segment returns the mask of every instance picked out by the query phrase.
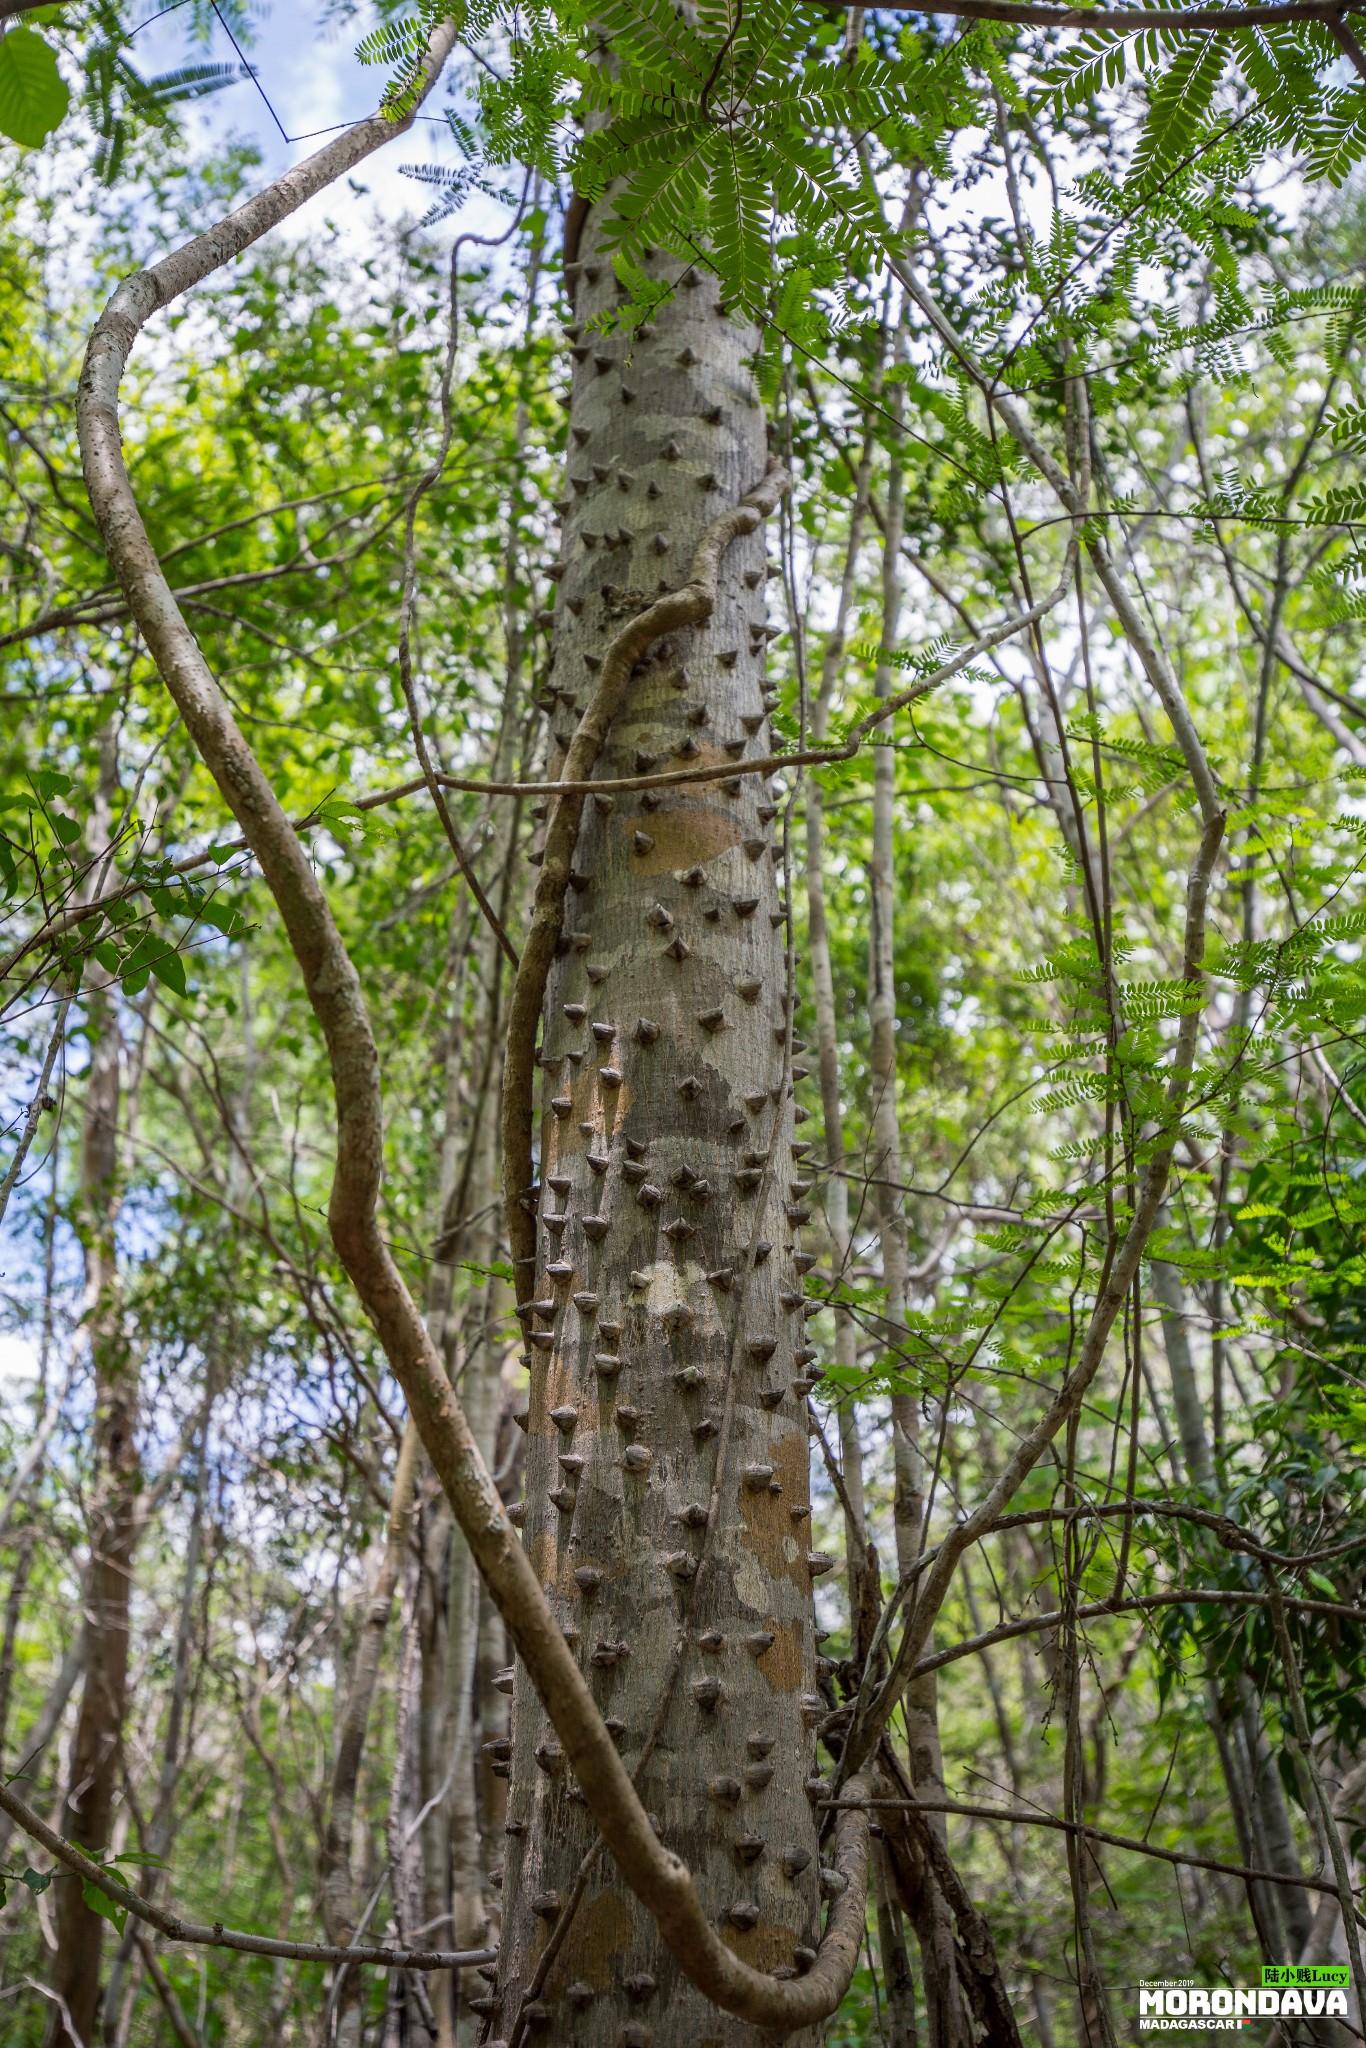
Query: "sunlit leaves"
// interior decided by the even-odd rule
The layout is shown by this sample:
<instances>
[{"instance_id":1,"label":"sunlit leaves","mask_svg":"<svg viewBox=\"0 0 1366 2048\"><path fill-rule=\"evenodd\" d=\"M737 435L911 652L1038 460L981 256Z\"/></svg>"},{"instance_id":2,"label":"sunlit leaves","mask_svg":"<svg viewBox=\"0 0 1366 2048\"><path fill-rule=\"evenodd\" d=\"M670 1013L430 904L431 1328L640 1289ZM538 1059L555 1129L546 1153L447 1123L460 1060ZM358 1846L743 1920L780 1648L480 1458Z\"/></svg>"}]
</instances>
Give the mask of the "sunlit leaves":
<instances>
[{"instance_id":1,"label":"sunlit leaves","mask_svg":"<svg viewBox=\"0 0 1366 2048\"><path fill-rule=\"evenodd\" d=\"M16 24L0 37L0 134L26 147L38 147L62 121L70 100L69 90L61 75L53 48L31 28Z\"/></svg>"}]
</instances>

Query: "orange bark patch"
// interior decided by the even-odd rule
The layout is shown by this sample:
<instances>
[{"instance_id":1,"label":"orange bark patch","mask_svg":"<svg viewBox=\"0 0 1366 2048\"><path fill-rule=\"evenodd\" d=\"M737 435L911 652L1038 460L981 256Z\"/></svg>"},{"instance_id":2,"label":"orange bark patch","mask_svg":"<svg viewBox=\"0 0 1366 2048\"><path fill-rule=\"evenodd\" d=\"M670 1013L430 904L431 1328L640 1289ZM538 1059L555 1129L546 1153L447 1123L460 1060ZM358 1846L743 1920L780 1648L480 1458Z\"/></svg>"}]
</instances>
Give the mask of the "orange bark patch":
<instances>
[{"instance_id":1,"label":"orange bark patch","mask_svg":"<svg viewBox=\"0 0 1366 2048\"><path fill-rule=\"evenodd\" d=\"M805 1430L790 1430L772 1446L771 1453L775 1466L775 1475L784 1487L782 1499L789 1512L793 1506L807 1504L809 1500L810 1456Z\"/></svg>"},{"instance_id":2,"label":"orange bark patch","mask_svg":"<svg viewBox=\"0 0 1366 2048\"><path fill-rule=\"evenodd\" d=\"M753 1929L742 1931L728 1925L721 1929L722 1938L728 1948L741 1960L756 1969L765 1972L781 1964L790 1964L797 1938L791 1930L777 1926L761 1918Z\"/></svg>"},{"instance_id":3,"label":"orange bark patch","mask_svg":"<svg viewBox=\"0 0 1366 2048\"><path fill-rule=\"evenodd\" d=\"M577 1123L594 1115L595 1077L593 1071L573 1067L567 1062L552 1079L545 1101L542 1122L542 1172L553 1171L561 1160L575 1156L583 1144ZM570 1096L572 1106L568 1116L562 1120L549 1109L549 1098Z\"/></svg>"},{"instance_id":4,"label":"orange bark patch","mask_svg":"<svg viewBox=\"0 0 1366 2048\"><path fill-rule=\"evenodd\" d=\"M540 1400L531 1421L538 1434L543 1434L555 1426L549 1424L549 1415L553 1409L567 1404L575 1405L575 1377L558 1350L551 1355L550 1364L545 1376ZM561 1444L560 1448L567 1449L567 1445Z\"/></svg>"},{"instance_id":5,"label":"orange bark patch","mask_svg":"<svg viewBox=\"0 0 1366 2048\"><path fill-rule=\"evenodd\" d=\"M629 1081L624 1081L616 1090L600 1090L598 1100L593 1113L606 1142L611 1143L617 1126L633 1107L636 1100L636 1092Z\"/></svg>"},{"instance_id":6,"label":"orange bark patch","mask_svg":"<svg viewBox=\"0 0 1366 2048\"><path fill-rule=\"evenodd\" d=\"M781 1488L780 1492L742 1490L739 1501L745 1530L741 1542L771 1578L787 1578L803 1595L809 1590L809 1573L806 1560L805 1524L795 1523L789 1509L808 1500L808 1453L804 1436L792 1430L772 1445L770 1453L774 1463L774 1478Z\"/></svg>"},{"instance_id":7,"label":"orange bark patch","mask_svg":"<svg viewBox=\"0 0 1366 2048\"><path fill-rule=\"evenodd\" d=\"M784 1553L795 1549L791 1541L794 1526L787 1510L786 1494L774 1494L766 1489L760 1492L742 1491L740 1502L744 1531L741 1541L770 1579L787 1577L794 1586L805 1592L807 1575L801 1552L792 1557Z\"/></svg>"},{"instance_id":8,"label":"orange bark patch","mask_svg":"<svg viewBox=\"0 0 1366 2048\"><path fill-rule=\"evenodd\" d=\"M797 1691L802 1684L804 1675L804 1659L801 1621L797 1620L781 1625L769 1617L763 1625L776 1636L772 1647L758 1659L758 1668L774 1691L788 1693Z\"/></svg>"},{"instance_id":9,"label":"orange bark patch","mask_svg":"<svg viewBox=\"0 0 1366 2048\"><path fill-rule=\"evenodd\" d=\"M632 857L632 868L638 873L655 874L711 861L739 843L742 829L739 820L710 807L684 803L675 808L652 813L627 821L627 831L642 830L655 841L649 852Z\"/></svg>"},{"instance_id":10,"label":"orange bark patch","mask_svg":"<svg viewBox=\"0 0 1366 2048\"><path fill-rule=\"evenodd\" d=\"M556 1974L561 1981L584 1980L596 1990L607 1990L615 1980L614 1962L628 1952L634 1936L632 1915L623 1892L607 1888L580 1906L567 1939Z\"/></svg>"}]
</instances>

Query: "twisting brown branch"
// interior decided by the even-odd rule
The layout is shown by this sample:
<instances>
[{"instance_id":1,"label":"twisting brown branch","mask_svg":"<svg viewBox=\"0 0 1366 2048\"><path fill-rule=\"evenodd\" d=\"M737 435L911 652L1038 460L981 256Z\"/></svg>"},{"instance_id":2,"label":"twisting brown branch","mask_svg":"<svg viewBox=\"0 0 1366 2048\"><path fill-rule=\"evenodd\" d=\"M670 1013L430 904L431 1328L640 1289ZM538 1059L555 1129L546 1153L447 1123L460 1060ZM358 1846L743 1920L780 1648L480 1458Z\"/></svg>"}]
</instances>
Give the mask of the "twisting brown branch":
<instances>
[{"instance_id":1,"label":"twisting brown branch","mask_svg":"<svg viewBox=\"0 0 1366 2048\"><path fill-rule=\"evenodd\" d=\"M840 1817L833 1862L847 1884L834 1903L816 1961L804 1978L779 1982L737 1958L707 1918L686 1865L659 1840L495 1487L424 1321L379 1229L377 1207L383 1169L384 1133L378 1055L360 982L307 853L238 725L175 600L144 526L122 457L118 392L129 353L146 318L243 249L406 125L376 114L185 247L119 287L90 336L76 409L86 485L110 562L161 676L193 740L254 853L278 908L328 1051L336 1109L336 1166L328 1216L335 1248L367 1312L470 1551L565 1750L566 1758L624 1881L649 1911L684 1974L721 2009L777 2035L813 2026L835 2011L851 1979L863 1939L869 1826L861 1810ZM762 517L758 504L746 504L712 530L694 568L709 590L724 546ZM653 606L615 645L621 688L653 634L643 625L661 610ZM449 18L433 31L423 63L428 91L456 37ZM704 617L681 595L674 625ZM579 760L592 764L602 743L584 734ZM755 495L772 506L779 485L771 480Z\"/></svg>"},{"instance_id":2,"label":"twisting brown branch","mask_svg":"<svg viewBox=\"0 0 1366 2048\"><path fill-rule=\"evenodd\" d=\"M561 782L575 786L559 798L548 826L530 926L511 993L504 1068L501 1126L506 1216L519 1305L533 1298L535 1273L536 1227L530 1194L533 1183L535 1044L548 975L560 934L564 904L587 788L611 727L624 702L636 664L667 634L703 623L713 612L720 561L734 540L754 530L770 516L791 484L786 472L775 466L739 504L714 519L697 546L687 583L662 597L623 626L605 650L596 685L567 749Z\"/></svg>"},{"instance_id":3,"label":"twisting brown branch","mask_svg":"<svg viewBox=\"0 0 1366 2048\"><path fill-rule=\"evenodd\" d=\"M0 1779L0 1808L51 1856L136 1919L157 1929L167 1939L187 1945L220 1948L293 1960L358 1963L426 1971L478 1965L495 1959L496 1949L465 1952L395 1948L380 1944L340 1947L324 1943L297 1943L226 1928L222 1923L198 1924L139 1895L47 1824L8 1784Z\"/></svg>"}]
</instances>

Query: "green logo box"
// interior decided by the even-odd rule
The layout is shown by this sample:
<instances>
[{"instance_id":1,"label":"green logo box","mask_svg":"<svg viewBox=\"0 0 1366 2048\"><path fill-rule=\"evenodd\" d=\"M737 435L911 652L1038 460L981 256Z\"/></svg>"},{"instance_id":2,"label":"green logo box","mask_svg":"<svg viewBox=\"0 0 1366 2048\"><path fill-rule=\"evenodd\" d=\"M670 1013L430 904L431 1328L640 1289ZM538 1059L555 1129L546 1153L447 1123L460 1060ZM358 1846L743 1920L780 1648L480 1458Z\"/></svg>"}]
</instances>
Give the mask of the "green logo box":
<instances>
[{"instance_id":1,"label":"green logo box","mask_svg":"<svg viewBox=\"0 0 1366 2048\"><path fill-rule=\"evenodd\" d=\"M1262 1966L1261 1981L1263 1986L1347 1986L1350 1981L1350 1969L1344 1965L1304 1966Z\"/></svg>"}]
</instances>

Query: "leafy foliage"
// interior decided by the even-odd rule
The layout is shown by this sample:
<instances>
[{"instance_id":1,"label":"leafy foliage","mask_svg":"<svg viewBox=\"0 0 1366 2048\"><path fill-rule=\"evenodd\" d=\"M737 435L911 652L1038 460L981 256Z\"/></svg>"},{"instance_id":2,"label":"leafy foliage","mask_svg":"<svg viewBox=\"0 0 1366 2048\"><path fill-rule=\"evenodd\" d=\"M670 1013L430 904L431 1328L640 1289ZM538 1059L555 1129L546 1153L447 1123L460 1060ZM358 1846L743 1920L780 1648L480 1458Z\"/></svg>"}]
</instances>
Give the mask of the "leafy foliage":
<instances>
[{"instance_id":1,"label":"leafy foliage","mask_svg":"<svg viewBox=\"0 0 1366 2048\"><path fill-rule=\"evenodd\" d=\"M1224 1861L1240 1861L1216 1734L1274 1751L1307 1868L1314 1810L1268 1612L1268 1548L1288 1564L1291 1644L1324 1759L1355 1758L1364 1740L1361 1553L1366 1339L1361 456L1366 447L1360 164L1365 98L1323 30L1086 32L1069 44L1015 25L873 19L855 46L807 0L506 7L480 0L459 17L471 64L448 111L458 162L405 167L433 203L368 266L324 237L267 245L129 376L129 450L154 541L275 787L303 827L372 999L390 1122L384 1230L431 1301L448 1299L453 1371L496 1347L509 1387L500 1460L515 1475L516 1338L486 1112L502 992L421 793L361 806L413 781L406 706L395 685L404 508L437 432L449 216L514 161L542 180L507 265L460 281L451 460L414 520L419 684L441 760L475 775L540 777L561 681L551 668L553 504L565 448L552 227L571 190L596 203L620 275L622 323L660 303L668 251L750 322L776 452L796 480L770 594L778 747L846 732L910 679L1062 588L1031 631L993 645L877 735L895 817L891 1053L902 1180L881 1167L888 1055L873 1043L868 964L880 914L870 822L873 750L795 779L796 1026L823 1064L793 1070L808 1135L820 1130L836 1074L843 1150L812 1143L803 1169L829 1233L807 1282L817 1413L831 1445L861 1428L869 1518L892 1586L899 1533L889 1397L918 1417L932 1530L981 1498L1074 1364L1163 1147L1175 1156L1165 1206L1074 1423L974 1551L939 1622L943 1647L1023 1631L939 1672L950 1796L1058 1806L1069 1683L1082 1700L1084 1811L1102 1827ZM35 1413L61 1417L24 1511L36 1532L14 1712L27 1730L68 1644L91 1479L79 1116L101 1014L126 1040L115 1230L150 1466L163 1453L136 1618L145 1724L128 1744L130 1784L166 1735L192 1502L204 1476L210 1570L191 1606L198 1690L172 1864L177 1899L201 1915L315 1935L314 1864L335 1720L392 1472L397 1390L350 1304L326 1234L331 1102L323 1059L269 903L106 580L79 486L68 398L99 276L72 284L32 224L47 202L31 158L2 162L12 259L1 278L3 642L15 729L0 757L0 888L15 1142L62 1014L49 1106L15 1194L5 1307L18 1342L72 1362L67 1390L35 1367ZM143 146L221 66L143 82L109 23L90 15L65 47L80 51L89 135L68 123L44 165L92 210L97 273L169 231ZM1018 2007L1070 2048L1088 2024L1070 1984L1076 1901L1052 1842L1022 1856L1013 1830L954 1816L954 1852L995 1930ZM1103 1974L1256 1966L1258 1937L1237 1884L1177 1892L1139 1855L1106 1853ZM383 1894L412 1672L430 1654L448 1537L425 1496L361 1796ZM287 2038L327 1995L310 1967L205 1963L206 2040ZM1188 761L1152 689L1153 648L1172 666L1213 773L1226 837L1199 973L1183 947L1191 855L1200 835ZM482 873L496 872L515 929L534 821L453 791L456 821ZM361 48L401 116L436 9L384 8ZM1004 399L1080 488L1075 518L1012 436ZM846 1706L842 1594L821 1594L830 1707ZM19 1394L0 1405L6 1486L35 1437ZM878 1980L858 1980L831 2038L872 2039ZM1040 1617L1077 1595L1094 1605L1070 1677L1063 1631ZM454 1158L468 1196L458 1257L436 1242ZM883 1228L904 1215L913 1281L889 1299ZM818 1488L813 1540L838 1549L842 1510ZM1099 579L1102 540L1148 638ZM1172 1107L1176 1049L1192 1025L1190 1091ZM16 1911L48 1873L6 1866ZM41 1952L32 1912L12 1953L26 1969Z\"/></svg>"},{"instance_id":2,"label":"leafy foliage","mask_svg":"<svg viewBox=\"0 0 1366 2048\"><path fill-rule=\"evenodd\" d=\"M28 27L16 23L0 40L0 133L26 147L38 147L63 119L69 103L69 90L58 69L55 54L44 39Z\"/></svg>"}]
</instances>

